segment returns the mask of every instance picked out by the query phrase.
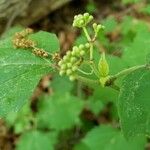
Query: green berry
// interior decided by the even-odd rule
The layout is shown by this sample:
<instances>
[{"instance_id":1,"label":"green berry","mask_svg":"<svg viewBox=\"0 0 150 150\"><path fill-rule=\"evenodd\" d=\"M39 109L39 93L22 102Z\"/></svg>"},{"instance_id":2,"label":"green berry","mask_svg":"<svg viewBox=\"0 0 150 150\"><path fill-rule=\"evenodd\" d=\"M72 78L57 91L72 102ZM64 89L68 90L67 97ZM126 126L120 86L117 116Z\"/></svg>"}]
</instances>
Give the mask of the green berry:
<instances>
[{"instance_id":1,"label":"green berry","mask_svg":"<svg viewBox=\"0 0 150 150\"><path fill-rule=\"evenodd\" d=\"M76 55L76 51L74 49L71 54L74 56Z\"/></svg>"},{"instance_id":2,"label":"green berry","mask_svg":"<svg viewBox=\"0 0 150 150\"><path fill-rule=\"evenodd\" d=\"M76 57L72 57L70 60L71 63L73 63L77 60Z\"/></svg>"},{"instance_id":3,"label":"green berry","mask_svg":"<svg viewBox=\"0 0 150 150\"><path fill-rule=\"evenodd\" d=\"M70 68L71 68L72 64L71 63L67 63L67 67Z\"/></svg>"},{"instance_id":4,"label":"green berry","mask_svg":"<svg viewBox=\"0 0 150 150\"><path fill-rule=\"evenodd\" d=\"M86 48L90 48L90 44L88 43L86 43L85 46Z\"/></svg>"},{"instance_id":5,"label":"green berry","mask_svg":"<svg viewBox=\"0 0 150 150\"><path fill-rule=\"evenodd\" d=\"M93 28L96 29L97 28L97 24L95 23L93 23Z\"/></svg>"},{"instance_id":6,"label":"green berry","mask_svg":"<svg viewBox=\"0 0 150 150\"><path fill-rule=\"evenodd\" d=\"M68 61L69 58L66 54L63 58L64 61Z\"/></svg>"},{"instance_id":7,"label":"green berry","mask_svg":"<svg viewBox=\"0 0 150 150\"><path fill-rule=\"evenodd\" d=\"M73 48L73 51L78 49L77 45L76 47L75 45Z\"/></svg>"},{"instance_id":8,"label":"green berry","mask_svg":"<svg viewBox=\"0 0 150 150\"><path fill-rule=\"evenodd\" d=\"M84 21L82 20L81 21L80 19L79 24L81 27L84 23Z\"/></svg>"},{"instance_id":9,"label":"green berry","mask_svg":"<svg viewBox=\"0 0 150 150\"><path fill-rule=\"evenodd\" d=\"M71 75L72 74L72 70L70 69L69 68L66 72L67 75Z\"/></svg>"},{"instance_id":10,"label":"green berry","mask_svg":"<svg viewBox=\"0 0 150 150\"><path fill-rule=\"evenodd\" d=\"M61 70L62 68L63 70L67 68L66 64L62 64L61 66Z\"/></svg>"},{"instance_id":11,"label":"green berry","mask_svg":"<svg viewBox=\"0 0 150 150\"><path fill-rule=\"evenodd\" d=\"M66 55L67 53L67 56L71 56L71 51L67 51Z\"/></svg>"},{"instance_id":12,"label":"green berry","mask_svg":"<svg viewBox=\"0 0 150 150\"><path fill-rule=\"evenodd\" d=\"M79 47L79 49L84 49L84 45L82 44L80 44Z\"/></svg>"},{"instance_id":13,"label":"green berry","mask_svg":"<svg viewBox=\"0 0 150 150\"><path fill-rule=\"evenodd\" d=\"M89 22L93 20L93 16L89 16L88 22L89 20Z\"/></svg>"},{"instance_id":14,"label":"green berry","mask_svg":"<svg viewBox=\"0 0 150 150\"><path fill-rule=\"evenodd\" d=\"M80 50L80 54L82 57L85 53L85 51L83 49L81 52Z\"/></svg>"},{"instance_id":15,"label":"green berry","mask_svg":"<svg viewBox=\"0 0 150 150\"><path fill-rule=\"evenodd\" d=\"M89 13L84 13L83 15L86 19L89 18Z\"/></svg>"},{"instance_id":16,"label":"green berry","mask_svg":"<svg viewBox=\"0 0 150 150\"><path fill-rule=\"evenodd\" d=\"M60 66L64 63L63 62L61 59L58 63L59 67Z\"/></svg>"},{"instance_id":17,"label":"green berry","mask_svg":"<svg viewBox=\"0 0 150 150\"><path fill-rule=\"evenodd\" d=\"M70 81L73 81L77 78L73 75L72 75L69 77Z\"/></svg>"},{"instance_id":18,"label":"green berry","mask_svg":"<svg viewBox=\"0 0 150 150\"><path fill-rule=\"evenodd\" d=\"M65 73L64 69L63 71L62 69L59 73L60 76L64 75Z\"/></svg>"},{"instance_id":19,"label":"green berry","mask_svg":"<svg viewBox=\"0 0 150 150\"><path fill-rule=\"evenodd\" d=\"M72 69L72 71L75 71L79 68L77 66L73 66Z\"/></svg>"}]
</instances>

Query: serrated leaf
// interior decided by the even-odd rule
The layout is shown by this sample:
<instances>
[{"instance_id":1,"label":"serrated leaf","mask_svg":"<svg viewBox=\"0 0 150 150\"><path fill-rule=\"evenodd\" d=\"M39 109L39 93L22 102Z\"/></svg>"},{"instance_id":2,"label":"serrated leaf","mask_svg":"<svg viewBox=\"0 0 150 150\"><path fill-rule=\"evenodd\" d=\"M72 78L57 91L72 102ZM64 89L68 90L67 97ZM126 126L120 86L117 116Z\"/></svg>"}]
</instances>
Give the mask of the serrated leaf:
<instances>
[{"instance_id":1,"label":"serrated leaf","mask_svg":"<svg viewBox=\"0 0 150 150\"><path fill-rule=\"evenodd\" d=\"M8 37L8 39L7 43L6 40L4 46L2 41L0 44L0 75L0 116L3 116L9 112L14 111L16 111L23 106L25 102L29 99L42 76L45 75L51 71L51 63L50 61L36 56L29 51L28 50L18 49L14 49L12 45L12 43ZM38 45L39 47L43 47L50 51L55 49L55 48L59 47L58 42L58 41L55 35L47 33L49 35L49 39L47 34L46 36L47 40L43 41L39 40ZM45 38L45 32L40 32L40 36L39 38ZM51 47L51 43L56 44L58 45L56 45ZM32 36L38 38L37 33L36 35ZM4 47L2 46L6 47L8 46L10 48L2 48Z\"/></svg>"},{"instance_id":2,"label":"serrated leaf","mask_svg":"<svg viewBox=\"0 0 150 150\"><path fill-rule=\"evenodd\" d=\"M50 128L58 130L62 130L70 128L75 125L80 123L79 116L83 108L83 102L79 99L72 96L68 94L64 93L63 97L62 94L57 94L53 96L45 98L43 101L40 101L39 106L39 112L37 115L39 126L43 128Z\"/></svg>"},{"instance_id":3,"label":"serrated leaf","mask_svg":"<svg viewBox=\"0 0 150 150\"><path fill-rule=\"evenodd\" d=\"M45 132L45 134L39 131L29 131L31 132L27 132L22 135L17 144L16 150L39 150L43 149L44 150L54 150L52 142L48 135Z\"/></svg>"},{"instance_id":4,"label":"serrated leaf","mask_svg":"<svg viewBox=\"0 0 150 150\"><path fill-rule=\"evenodd\" d=\"M122 135L120 131L112 128L113 127L107 126L99 126L101 127L96 127L87 133L87 135L81 140L80 144L76 146L74 150L100 150L98 149L107 150L144 150L144 146L146 142L145 138L137 138L131 141L126 141L124 137Z\"/></svg>"},{"instance_id":5,"label":"serrated leaf","mask_svg":"<svg viewBox=\"0 0 150 150\"><path fill-rule=\"evenodd\" d=\"M140 69L136 71L135 71L132 73L131 73L124 78L120 93L118 104L118 108L120 119L121 125L124 135L128 138L140 135L150 135L150 81L150 70L146 69Z\"/></svg>"}]
</instances>

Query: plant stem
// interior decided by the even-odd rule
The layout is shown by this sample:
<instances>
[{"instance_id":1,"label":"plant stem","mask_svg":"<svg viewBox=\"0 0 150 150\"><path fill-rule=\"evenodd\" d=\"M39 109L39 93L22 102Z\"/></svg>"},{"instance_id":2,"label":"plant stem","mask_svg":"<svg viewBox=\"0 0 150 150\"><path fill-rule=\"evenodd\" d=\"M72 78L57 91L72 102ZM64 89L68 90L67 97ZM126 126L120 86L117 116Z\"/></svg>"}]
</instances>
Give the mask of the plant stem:
<instances>
[{"instance_id":1,"label":"plant stem","mask_svg":"<svg viewBox=\"0 0 150 150\"><path fill-rule=\"evenodd\" d=\"M146 68L146 65L139 65L141 66L136 66L123 70L116 74L110 77L110 80L115 80L120 77L122 76L130 73L141 68Z\"/></svg>"},{"instance_id":2,"label":"plant stem","mask_svg":"<svg viewBox=\"0 0 150 150\"><path fill-rule=\"evenodd\" d=\"M90 84L99 84L99 80L95 80L89 79L85 77L79 76L79 75L76 77L77 79L78 80L85 83Z\"/></svg>"},{"instance_id":3,"label":"plant stem","mask_svg":"<svg viewBox=\"0 0 150 150\"><path fill-rule=\"evenodd\" d=\"M90 42L91 40L90 36L86 28L87 27L84 27L82 28L88 41Z\"/></svg>"},{"instance_id":4,"label":"plant stem","mask_svg":"<svg viewBox=\"0 0 150 150\"><path fill-rule=\"evenodd\" d=\"M93 42L90 42L90 61L94 60L93 59Z\"/></svg>"}]
</instances>

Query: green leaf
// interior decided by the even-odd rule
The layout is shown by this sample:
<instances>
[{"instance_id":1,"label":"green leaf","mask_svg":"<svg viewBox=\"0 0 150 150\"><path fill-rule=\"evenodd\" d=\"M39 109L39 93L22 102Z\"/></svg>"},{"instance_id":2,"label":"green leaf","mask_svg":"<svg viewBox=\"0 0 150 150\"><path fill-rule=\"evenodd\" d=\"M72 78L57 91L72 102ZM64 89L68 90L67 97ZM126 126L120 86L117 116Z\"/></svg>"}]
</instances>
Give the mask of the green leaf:
<instances>
[{"instance_id":1,"label":"green leaf","mask_svg":"<svg viewBox=\"0 0 150 150\"><path fill-rule=\"evenodd\" d=\"M98 115L103 109L105 105L104 105L102 101L98 99L91 98L87 101L86 106L87 104L87 109L91 110L95 115Z\"/></svg>"},{"instance_id":2,"label":"green leaf","mask_svg":"<svg viewBox=\"0 0 150 150\"><path fill-rule=\"evenodd\" d=\"M29 131L31 132L27 132L22 135L17 144L16 150L42 150L40 149L47 150L54 150L52 142L49 136L45 133L43 133L39 131Z\"/></svg>"},{"instance_id":3,"label":"green leaf","mask_svg":"<svg viewBox=\"0 0 150 150\"><path fill-rule=\"evenodd\" d=\"M126 141L119 130L113 129L112 127L108 126L98 126L100 127L96 127L87 133L87 135L81 140L80 144L77 145L74 150L100 150L98 149L107 150L144 150L144 147L146 142L145 138L137 138L131 141Z\"/></svg>"},{"instance_id":4,"label":"green leaf","mask_svg":"<svg viewBox=\"0 0 150 150\"><path fill-rule=\"evenodd\" d=\"M124 78L120 93L118 104L118 108L120 119L121 125L124 135L128 138L135 136L142 135L150 135L150 89L150 70L146 69L140 69L138 70L133 72L128 75Z\"/></svg>"},{"instance_id":5,"label":"green leaf","mask_svg":"<svg viewBox=\"0 0 150 150\"><path fill-rule=\"evenodd\" d=\"M9 112L14 111L16 111L22 107L25 103L31 96L34 90L42 76L47 74L47 73L51 72L51 63L50 61L36 56L29 51L28 50L18 49L14 49L12 45L12 43L8 37L9 40L4 42L0 42L0 73L0 116L3 116ZM40 37L37 34L33 35L32 34L33 38L42 38L46 40L45 41L39 40L38 42L38 46L43 48L49 51L53 50L58 47L58 41L55 35L49 33L47 33L45 38L45 32L40 32ZM6 47L8 46L8 48L3 48L3 46ZM49 34L49 38L48 39L48 34ZM52 44L56 44L55 46Z\"/></svg>"},{"instance_id":6,"label":"green leaf","mask_svg":"<svg viewBox=\"0 0 150 150\"><path fill-rule=\"evenodd\" d=\"M70 128L75 125L80 123L79 116L83 108L83 102L79 99L68 94L64 93L62 97L62 94L57 94L53 96L49 97L44 97L46 98L39 102L39 111L37 115L38 123L39 127L44 128L50 128L58 130L62 130Z\"/></svg>"},{"instance_id":7,"label":"green leaf","mask_svg":"<svg viewBox=\"0 0 150 150\"><path fill-rule=\"evenodd\" d=\"M126 63L128 66L129 67L142 64L145 64L146 57L149 52L150 46L150 33L148 32L143 32L145 31L137 33L137 35L134 40L132 44L126 48L125 49L122 59L124 63Z\"/></svg>"},{"instance_id":8,"label":"green leaf","mask_svg":"<svg viewBox=\"0 0 150 150\"><path fill-rule=\"evenodd\" d=\"M43 48L44 50L48 52L53 53L57 51L59 51L59 42L55 34L49 33L44 31L40 31L34 34L31 34L29 37L29 39L34 40L37 44L39 48Z\"/></svg>"},{"instance_id":9,"label":"green leaf","mask_svg":"<svg viewBox=\"0 0 150 150\"><path fill-rule=\"evenodd\" d=\"M29 129L32 128L31 121L33 119L32 112L30 108L30 104L29 106L30 103L26 103L28 104L24 105L22 109L18 112L11 112L6 115L5 120L6 123L9 128L13 127L14 131L16 134L20 134L20 133L24 132L24 131Z\"/></svg>"},{"instance_id":10,"label":"green leaf","mask_svg":"<svg viewBox=\"0 0 150 150\"><path fill-rule=\"evenodd\" d=\"M141 8L140 12L145 14L150 15L150 4L147 4L145 7Z\"/></svg>"}]
</instances>

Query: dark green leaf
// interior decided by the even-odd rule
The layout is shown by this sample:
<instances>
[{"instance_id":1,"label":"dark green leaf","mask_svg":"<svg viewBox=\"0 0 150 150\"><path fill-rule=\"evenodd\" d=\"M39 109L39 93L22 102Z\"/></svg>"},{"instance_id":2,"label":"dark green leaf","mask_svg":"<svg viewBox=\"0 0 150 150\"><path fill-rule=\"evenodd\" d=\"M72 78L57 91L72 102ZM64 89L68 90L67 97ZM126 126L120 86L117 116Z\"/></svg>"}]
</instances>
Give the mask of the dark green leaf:
<instances>
[{"instance_id":1,"label":"dark green leaf","mask_svg":"<svg viewBox=\"0 0 150 150\"><path fill-rule=\"evenodd\" d=\"M61 94L57 94L53 96L49 97L45 97L45 99L39 102L39 113L37 114L38 122L39 126L43 128L50 128L58 130L62 130L70 128L76 124L78 124L80 123L79 116L83 108L83 102L79 99L72 96L68 94L64 93L63 95Z\"/></svg>"},{"instance_id":2,"label":"dark green leaf","mask_svg":"<svg viewBox=\"0 0 150 150\"><path fill-rule=\"evenodd\" d=\"M5 42L5 40L0 42L0 73L0 116L2 116L6 114L11 111L16 111L24 105L26 101L30 98L34 90L42 76L47 74L48 73L52 70L50 61L36 56L33 54L28 50L18 49L14 49L12 45L12 42L9 37ZM55 49L59 47L58 42L58 41L55 35L49 33L41 32L43 31L31 36L33 36L33 38L37 39L38 45L38 46L43 48L49 51L49 53L52 49L52 51L57 50ZM41 38L45 39L45 41L40 39ZM39 40L38 42L38 38L39 36ZM9 48L4 48L7 47Z\"/></svg>"},{"instance_id":3,"label":"dark green leaf","mask_svg":"<svg viewBox=\"0 0 150 150\"><path fill-rule=\"evenodd\" d=\"M128 138L135 136L142 135L150 135L150 81L150 70L146 69L140 69L136 71L135 71L132 73L131 73L124 78L120 93L118 105L118 107L120 118L121 125L124 135Z\"/></svg>"}]
</instances>

